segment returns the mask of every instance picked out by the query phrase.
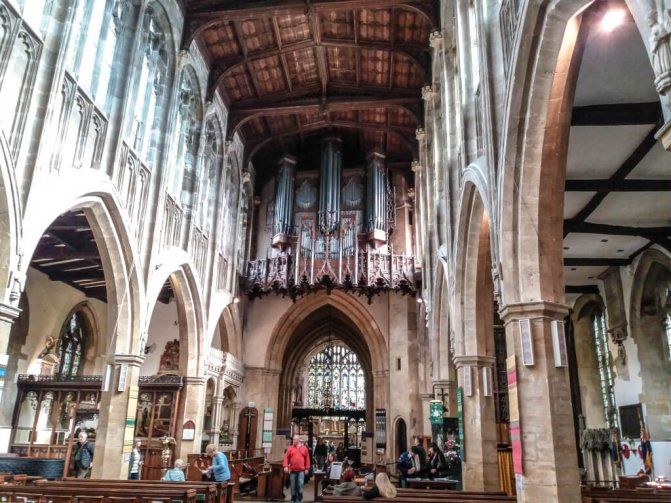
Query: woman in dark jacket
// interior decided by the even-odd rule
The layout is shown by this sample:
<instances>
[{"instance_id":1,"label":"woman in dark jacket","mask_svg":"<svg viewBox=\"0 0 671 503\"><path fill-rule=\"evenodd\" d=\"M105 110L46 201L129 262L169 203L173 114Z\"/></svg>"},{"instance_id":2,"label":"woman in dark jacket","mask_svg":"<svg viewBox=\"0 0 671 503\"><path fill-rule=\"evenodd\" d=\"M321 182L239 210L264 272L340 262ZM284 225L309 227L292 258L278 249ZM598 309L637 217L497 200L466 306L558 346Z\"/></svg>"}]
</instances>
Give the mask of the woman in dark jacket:
<instances>
[{"instance_id":1,"label":"woman in dark jacket","mask_svg":"<svg viewBox=\"0 0 671 503\"><path fill-rule=\"evenodd\" d=\"M430 445L429 454L429 474L430 478L438 477L439 478L445 476L447 469L447 463L445 457L443 453L435 442Z\"/></svg>"}]
</instances>

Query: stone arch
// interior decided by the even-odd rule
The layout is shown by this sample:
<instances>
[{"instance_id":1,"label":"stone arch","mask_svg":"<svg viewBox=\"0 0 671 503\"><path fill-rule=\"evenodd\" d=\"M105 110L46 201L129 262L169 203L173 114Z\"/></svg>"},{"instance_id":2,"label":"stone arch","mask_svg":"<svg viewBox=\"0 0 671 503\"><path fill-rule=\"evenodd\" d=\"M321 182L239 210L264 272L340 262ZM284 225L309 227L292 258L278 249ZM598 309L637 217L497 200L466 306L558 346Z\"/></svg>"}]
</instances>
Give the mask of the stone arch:
<instances>
[{"instance_id":1,"label":"stone arch","mask_svg":"<svg viewBox=\"0 0 671 503\"><path fill-rule=\"evenodd\" d=\"M640 365L641 391L639 398L645 406L645 421L652 440L668 439L671 434L671 403L669 399L669 390L671 386L671 368L669 364L669 349L664 338L664 320L670 309L671 301L667 293L671 285L671 258L659 250L649 249L641 257L635 272L632 286L630 323L631 327L631 336L636 345L637 357Z\"/></svg>"},{"instance_id":2,"label":"stone arch","mask_svg":"<svg viewBox=\"0 0 671 503\"><path fill-rule=\"evenodd\" d=\"M407 423L402 416L397 416L392 423L393 452L392 453L393 459L398 459L402 453L408 449L408 436Z\"/></svg>"},{"instance_id":3,"label":"stone arch","mask_svg":"<svg viewBox=\"0 0 671 503\"><path fill-rule=\"evenodd\" d=\"M126 222L121 204L112 192L107 192L105 186L96 191L80 194L74 194L66 189L59 193L62 197L53 201L46 212L40 200L40 194L36 193L27 206L23 228L30 231L23 233L22 247L27 257L31 257L41 237L55 218L68 211L83 210L97 243L103 267L107 293L107 318L105 334L108 344L105 350L105 354L140 354L140 345L141 321L144 316L144 284L139 270L141 261L130 237L130 225ZM30 264L30 260L25 260L22 264L21 273L25 274Z\"/></svg>"},{"instance_id":4,"label":"stone arch","mask_svg":"<svg viewBox=\"0 0 671 503\"><path fill-rule=\"evenodd\" d=\"M453 316L454 354L459 355L493 354L493 342L490 337L486 337L487 331L485 325L492 326L493 284L491 273L491 250L489 216L486 205L486 199L474 183L467 181L463 188L458 220L455 260L455 297L453 305Z\"/></svg>"},{"instance_id":5,"label":"stone arch","mask_svg":"<svg viewBox=\"0 0 671 503\"><path fill-rule=\"evenodd\" d=\"M148 314L152 311L164 283L169 280L175 293L180 329L180 374L188 376L201 376L204 372L204 365L207 352L204 337L204 313L203 300L198 283L196 273L185 253L167 252L163 257L159 257L158 263L162 264L155 273L148 287L147 297L148 303L147 308ZM147 315L143 331L148 331L151 315Z\"/></svg>"},{"instance_id":6,"label":"stone arch","mask_svg":"<svg viewBox=\"0 0 671 503\"><path fill-rule=\"evenodd\" d=\"M222 311L217 323L219 336L221 337L221 346L222 350L231 354L237 358L242 358L242 328L240 312L237 303L233 303L227 305Z\"/></svg>"},{"instance_id":7,"label":"stone arch","mask_svg":"<svg viewBox=\"0 0 671 503\"><path fill-rule=\"evenodd\" d=\"M20 197L15 174L15 168L5 134L0 130L0 260L0 284L5 286L3 294L0 298L3 302L18 302L20 283L16 285L18 289L14 290L14 281L19 282L18 278L12 279L12 271L17 267L19 244L22 238Z\"/></svg>"},{"instance_id":8,"label":"stone arch","mask_svg":"<svg viewBox=\"0 0 671 503\"><path fill-rule=\"evenodd\" d=\"M577 299L569 318L573 328L573 339L575 352L580 401L580 409L586 428L598 428L605 427L604 407L601 396L600 386L601 386L591 322L592 315L597 309L605 313L605 306L600 294L584 294Z\"/></svg>"},{"instance_id":9,"label":"stone arch","mask_svg":"<svg viewBox=\"0 0 671 503\"><path fill-rule=\"evenodd\" d=\"M330 295L325 292L320 292L309 295L299 300L286 311L274 327L265 357L265 367L270 369L281 370L282 359L292 335L301 323L312 313L320 307L331 306L335 308L355 324L360 329L371 355L371 367L373 371L380 372L388 371L387 348L385 339L379 326L368 310L357 300L348 294L335 290Z\"/></svg>"},{"instance_id":10,"label":"stone arch","mask_svg":"<svg viewBox=\"0 0 671 503\"><path fill-rule=\"evenodd\" d=\"M431 353L431 357L433 365L433 380L448 380L451 369L450 346L450 322L449 309L450 304L447 274L447 264L443 260L439 260L435 268L433 289L432 310L432 332L431 336L435 347Z\"/></svg>"},{"instance_id":11,"label":"stone arch","mask_svg":"<svg viewBox=\"0 0 671 503\"><path fill-rule=\"evenodd\" d=\"M543 4L529 4L523 13L511 58L513 62L504 106L502 155L498 182L499 194L497 210L502 268L504 305L541 300L564 304L562 256L563 226L563 198L568 137L573 101L580 63L579 50L575 50L581 23L580 14L593 0L554 0ZM650 5L640 0L625 0L647 47L648 31L645 21L645 13Z\"/></svg>"}]
</instances>

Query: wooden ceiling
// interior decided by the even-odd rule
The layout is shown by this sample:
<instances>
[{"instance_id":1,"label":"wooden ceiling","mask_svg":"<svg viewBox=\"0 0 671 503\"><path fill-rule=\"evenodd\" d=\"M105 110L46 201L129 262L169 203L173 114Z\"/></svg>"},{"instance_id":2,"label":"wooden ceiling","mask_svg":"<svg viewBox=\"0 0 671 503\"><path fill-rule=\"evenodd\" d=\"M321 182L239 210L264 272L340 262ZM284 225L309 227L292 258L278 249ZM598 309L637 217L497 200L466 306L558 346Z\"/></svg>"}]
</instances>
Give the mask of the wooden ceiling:
<instances>
[{"instance_id":1,"label":"wooden ceiling","mask_svg":"<svg viewBox=\"0 0 671 503\"><path fill-rule=\"evenodd\" d=\"M203 50L210 66L209 95L219 90L230 111L227 139L240 132L246 144L247 159L263 165L264 159L273 164L282 151L290 152L310 136L327 130L356 133L356 145L345 147L365 150L380 149L396 161L410 161L416 157L414 131L422 121L421 88L430 81L430 33L438 27L436 2L432 0L326 0L246 1L186 0L185 47L195 40Z\"/></svg>"},{"instance_id":2,"label":"wooden ceiling","mask_svg":"<svg viewBox=\"0 0 671 503\"><path fill-rule=\"evenodd\" d=\"M47 275L53 281L61 281L84 293L88 297L107 302L104 273L102 263L94 235L83 211L78 210L68 212L60 216L50 225L41 238L31 260L31 266Z\"/></svg>"}]
</instances>

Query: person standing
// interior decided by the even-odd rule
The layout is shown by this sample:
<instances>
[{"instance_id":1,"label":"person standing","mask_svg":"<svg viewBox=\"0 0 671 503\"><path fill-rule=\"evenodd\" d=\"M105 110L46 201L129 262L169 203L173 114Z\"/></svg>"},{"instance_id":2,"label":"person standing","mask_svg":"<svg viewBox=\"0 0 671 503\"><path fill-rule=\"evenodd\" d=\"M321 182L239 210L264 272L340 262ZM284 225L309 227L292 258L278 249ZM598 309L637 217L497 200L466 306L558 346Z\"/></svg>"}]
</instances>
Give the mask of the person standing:
<instances>
[{"instance_id":1,"label":"person standing","mask_svg":"<svg viewBox=\"0 0 671 503\"><path fill-rule=\"evenodd\" d=\"M416 447L416 453L414 449L413 452L419 456L419 471L423 473L423 472L427 471L427 454L422 444L422 440L420 436L414 436L413 439L414 447Z\"/></svg>"},{"instance_id":2,"label":"person standing","mask_svg":"<svg viewBox=\"0 0 671 503\"><path fill-rule=\"evenodd\" d=\"M129 460L129 480L138 480L140 477L140 469L142 462L142 457L140 449L141 445L141 441L137 440L131 452Z\"/></svg>"},{"instance_id":3,"label":"person standing","mask_svg":"<svg viewBox=\"0 0 671 503\"><path fill-rule=\"evenodd\" d=\"M303 489L305 477L309 472L310 466L310 458L308 450L302 443L299 435L293 436L293 444L289 446L285 454L283 464L285 473L290 473L291 503L303 503Z\"/></svg>"},{"instance_id":4,"label":"person standing","mask_svg":"<svg viewBox=\"0 0 671 503\"><path fill-rule=\"evenodd\" d=\"M89 478L92 465L94 450L93 443L88 440L88 434L83 430L78 433L78 441L75 448L74 457L76 476L78 478Z\"/></svg>"},{"instance_id":5,"label":"person standing","mask_svg":"<svg viewBox=\"0 0 671 503\"><path fill-rule=\"evenodd\" d=\"M322 439L318 444L315 449L315 456L317 465L319 470L323 470L326 460L328 453L328 447L326 443L326 440Z\"/></svg>"},{"instance_id":6,"label":"person standing","mask_svg":"<svg viewBox=\"0 0 671 503\"><path fill-rule=\"evenodd\" d=\"M231 475L227 457L223 452L218 451L216 444L209 444L206 448L206 455L211 458L211 466L205 470L201 470L202 475L211 475L218 482L227 482L231 477Z\"/></svg>"}]
</instances>

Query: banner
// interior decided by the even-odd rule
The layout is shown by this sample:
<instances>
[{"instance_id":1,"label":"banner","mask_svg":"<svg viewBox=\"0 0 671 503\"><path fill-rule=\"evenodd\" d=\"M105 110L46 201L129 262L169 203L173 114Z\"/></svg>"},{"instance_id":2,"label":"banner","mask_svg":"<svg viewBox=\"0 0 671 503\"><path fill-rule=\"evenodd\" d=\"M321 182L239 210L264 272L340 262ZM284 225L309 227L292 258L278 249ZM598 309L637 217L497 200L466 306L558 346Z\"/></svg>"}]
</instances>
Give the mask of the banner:
<instances>
[{"instance_id":1,"label":"banner","mask_svg":"<svg viewBox=\"0 0 671 503\"><path fill-rule=\"evenodd\" d=\"M514 472L518 475L523 475L523 457L519 411L516 365L516 357L513 355L506 359L508 388L509 404L510 434Z\"/></svg>"},{"instance_id":2,"label":"banner","mask_svg":"<svg viewBox=\"0 0 671 503\"><path fill-rule=\"evenodd\" d=\"M429 402L429 417L431 425L443 425L443 411L444 413L443 403L439 400L433 400Z\"/></svg>"},{"instance_id":3,"label":"banner","mask_svg":"<svg viewBox=\"0 0 671 503\"><path fill-rule=\"evenodd\" d=\"M464 425L463 416L463 391L462 387L457 387L457 408L458 426L458 430L460 450L460 458L462 462L466 461L465 456Z\"/></svg>"},{"instance_id":4,"label":"banner","mask_svg":"<svg viewBox=\"0 0 671 503\"><path fill-rule=\"evenodd\" d=\"M270 449L272 446L272 432L273 420L274 416L272 408L265 408L264 411L263 427L262 440L262 447L265 449Z\"/></svg>"},{"instance_id":5,"label":"banner","mask_svg":"<svg viewBox=\"0 0 671 503\"><path fill-rule=\"evenodd\" d=\"M375 409L375 447L378 449L382 449L386 448L386 409Z\"/></svg>"}]
</instances>

